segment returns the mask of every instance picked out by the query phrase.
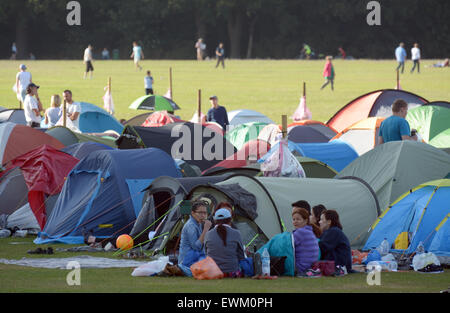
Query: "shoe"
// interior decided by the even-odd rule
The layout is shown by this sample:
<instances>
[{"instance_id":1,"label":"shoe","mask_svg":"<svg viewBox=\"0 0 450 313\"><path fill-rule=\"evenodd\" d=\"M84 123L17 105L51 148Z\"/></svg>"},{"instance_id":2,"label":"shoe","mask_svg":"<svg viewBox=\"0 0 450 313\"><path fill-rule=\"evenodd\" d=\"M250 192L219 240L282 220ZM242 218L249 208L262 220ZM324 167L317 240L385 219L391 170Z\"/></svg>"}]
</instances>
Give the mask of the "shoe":
<instances>
[{"instance_id":1,"label":"shoe","mask_svg":"<svg viewBox=\"0 0 450 313\"><path fill-rule=\"evenodd\" d=\"M185 276L183 272L177 265L173 265L167 264L163 271L171 276Z\"/></svg>"},{"instance_id":2,"label":"shoe","mask_svg":"<svg viewBox=\"0 0 450 313\"><path fill-rule=\"evenodd\" d=\"M297 277L301 277L314 278L322 277L322 274L320 269L315 269L317 270L311 269L308 270L297 274Z\"/></svg>"},{"instance_id":3,"label":"shoe","mask_svg":"<svg viewBox=\"0 0 450 313\"><path fill-rule=\"evenodd\" d=\"M345 267L346 266L341 266L337 265L334 274L331 276L339 277L347 275L347 271Z\"/></svg>"},{"instance_id":4,"label":"shoe","mask_svg":"<svg viewBox=\"0 0 450 313\"><path fill-rule=\"evenodd\" d=\"M43 254L44 252L45 251L41 248L39 247L34 250L30 250L26 252L29 254Z\"/></svg>"},{"instance_id":5,"label":"shoe","mask_svg":"<svg viewBox=\"0 0 450 313\"><path fill-rule=\"evenodd\" d=\"M47 248L46 253L47 254L54 254L53 248L52 247L48 247L50 248Z\"/></svg>"}]
</instances>

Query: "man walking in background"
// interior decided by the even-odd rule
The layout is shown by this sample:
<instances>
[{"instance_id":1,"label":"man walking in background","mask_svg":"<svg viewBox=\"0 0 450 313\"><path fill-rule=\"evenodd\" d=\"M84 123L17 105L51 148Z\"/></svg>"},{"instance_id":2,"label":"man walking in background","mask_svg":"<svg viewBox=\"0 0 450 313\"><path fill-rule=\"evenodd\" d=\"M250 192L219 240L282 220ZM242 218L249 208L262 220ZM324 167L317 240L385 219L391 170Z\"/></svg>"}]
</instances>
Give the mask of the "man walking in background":
<instances>
[{"instance_id":1,"label":"man walking in background","mask_svg":"<svg viewBox=\"0 0 450 313\"><path fill-rule=\"evenodd\" d=\"M395 55L398 63L399 63L396 69L397 70L399 70L401 67L401 73L403 73L404 69L404 65L406 57L406 51L404 48L404 44L405 43L401 42L395 51Z\"/></svg>"},{"instance_id":2,"label":"man walking in background","mask_svg":"<svg viewBox=\"0 0 450 313\"><path fill-rule=\"evenodd\" d=\"M218 67L220 63L222 63L222 67L225 68L224 61L225 55L225 51L223 47L224 46L222 42L220 42L218 47L216 49L216 53L217 61L216 68Z\"/></svg>"},{"instance_id":3,"label":"man walking in background","mask_svg":"<svg viewBox=\"0 0 450 313\"><path fill-rule=\"evenodd\" d=\"M133 43L133 48L132 53L130 57L134 59L134 64L135 62L136 69L142 70L142 68L139 64L140 59L144 59L144 54L141 47L138 45L136 41L134 42Z\"/></svg>"},{"instance_id":4,"label":"man walking in background","mask_svg":"<svg viewBox=\"0 0 450 313\"><path fill-rule=\"evenodd\" d=\"M24 103L25 97L27 94L27 89L28 85L32 83L32 76L30 72L26 71L27 67L23 64L22 63L19 67L19 71L16 76L16 83L15 88L17 95L17 97L22 104Z\"/></svg>"},{"instance_id":5,"label":"man walking in background","mask_svg":"<svg viewBox=\"0 0 450 313\"><path fill-rule=\"evenodd\" d=\"M420 51L418 43L415 43L413 48L411 50L411 58L413 62L413 66L411 70L411 73L413 73L417 65L417 72L420 73L420 57L421 59Z\"/></svg>"},{"instance_id":6,"label":"man walking in background","mask_svg":"<svg viewBox=\"0 0 450 313\"><path fill-rule=\"evenodd\" d=\"M92 46L89 44L87 48L85 49L84 54L83 62L86 66L85 72L84 74L84 78L85 80L89 71L90 73L90 79L92 79L94 69L92 63L93 59L92 54Z\"/></svg>"}]
</instances>

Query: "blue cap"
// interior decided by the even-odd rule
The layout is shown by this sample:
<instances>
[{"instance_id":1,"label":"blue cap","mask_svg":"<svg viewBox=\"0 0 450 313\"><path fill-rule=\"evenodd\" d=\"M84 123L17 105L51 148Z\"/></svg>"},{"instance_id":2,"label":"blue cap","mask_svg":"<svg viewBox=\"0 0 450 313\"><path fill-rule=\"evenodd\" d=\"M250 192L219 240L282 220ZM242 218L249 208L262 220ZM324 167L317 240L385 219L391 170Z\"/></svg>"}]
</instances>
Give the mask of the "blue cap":
<instances>
[{"instance_id":1,"label":"blue cap","mask_svg":"<svg viewBox=\"0 0 450 313\"><path fill-rule=\"evenodd\" d=\"M214 220L221 220L229 218L231 218L231 214L229 210L224 208L220 208L222 209L217 210L214 215Z\"/></svg>"}]
</instances>

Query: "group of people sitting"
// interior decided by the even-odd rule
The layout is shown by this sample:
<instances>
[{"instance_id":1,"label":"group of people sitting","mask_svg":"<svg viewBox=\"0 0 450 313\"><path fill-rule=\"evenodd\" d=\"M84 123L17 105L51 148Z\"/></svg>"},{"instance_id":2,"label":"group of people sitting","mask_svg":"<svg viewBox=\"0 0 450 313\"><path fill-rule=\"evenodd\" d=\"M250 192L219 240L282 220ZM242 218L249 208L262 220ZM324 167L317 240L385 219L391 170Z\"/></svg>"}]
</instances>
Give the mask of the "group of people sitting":
<instances>
[{"instance_id":1,"label":"group of people sitting","mask_svg":"<svg viewBox=\"0 0 450 313\"><path fill-rule=\"evenodd\" d=\"M244 277L245 273L241 265L247 257L241 235L233 224L233 206L226 202L219 203L208 219L208 201L197 200L192 203L191 213L182 230L177 265L167 265L161 275L192 277L191 265L208 256L212 258L223 273L225 277ZM292 233L294 244L295 270L297 276L312 276L312 266L317 260L333 260L337 268L344 269L345 273L351 272L352 259L349 241L343 232L338 213L334 210L328 210L321 204L314 206L312 209L307 201L301 200L292 204L292 222L295 229Z\"/></svg>"}]
</instances>

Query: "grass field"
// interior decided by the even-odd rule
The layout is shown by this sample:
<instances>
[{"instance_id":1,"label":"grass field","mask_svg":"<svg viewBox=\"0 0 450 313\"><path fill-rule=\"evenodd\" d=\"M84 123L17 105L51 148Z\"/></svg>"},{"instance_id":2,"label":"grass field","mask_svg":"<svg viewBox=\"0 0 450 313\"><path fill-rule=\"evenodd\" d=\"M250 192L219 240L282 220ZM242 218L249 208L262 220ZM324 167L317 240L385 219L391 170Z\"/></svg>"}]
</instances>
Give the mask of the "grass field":
<instances>
[{"instance_id":1,"label":"grass field","mask_svg":"<svg viewBox=\"0 0 450 313\"><path fill-rule=\"evenodd\" d=\"M321 92L323 60L306 61L302 60L226 60L226 69L215 68L215 61L173 60L144 60L142 64L145 70L136 72L132 61L96 61L93 80L83 78L84 66L81 61L66 60L54 61L17 61L1 60L0 65L0 105L11 108L17 107L18 103L12 90L19 64L25 63L33 76L33 81L40 86L39 93L45 109L50 106L50 98L52 94L61 94L64 89L72 89L75 101L89 102L102 106L102 98L109 75L112 80L112 93L116 110L115 117L128 119L144 112L127 109L133 100L144 94L144 76L147 69L151 70L155 81L154 88L156 94L165 94L169 86L169 68L172 68L173 99L182 109L176 112L184 119L190 119L197 107L199 88L201 91L202 111L206 112L210 105L208 99L211 94L218 95L220 104L226 106L228 111L244 108L251 109L264 113L277 123L281 123L281 115L286 113L289 117L295 111L302 93L303 82L306 82L307 104L315 120L326 121L339 109L353 99L363 94L377 89L394 88L396 83L395 60L334 60L336 75L334 93L328 86ZM437 60L423 60L420 74L410 74L411 61L406 63L405 73L401 75L401 85L403 89L417 94L431 101L440 100L450 101L450 72L448 68L433 68L424 66L433 64Z\"/></svg>"},{"instance_id":2,"label":"grass field","mask_svg":"<svg viewBox=\"0 0 450 313\"><path fill-rule=\"evenodd\" d=\"M381 273L381 286L368 286L367 281L367 275L363 273L358 273L338 278L326 277L315 279L284 277L268 281L254 280L249 278L241 279L227 279L208 281L198 281L192 278L131 277L133 268L119 269L81 269L81 286L69 286L66 282L66 276L71 271L58 269L40 269L11 265L0 264L0 293L5 292L98 292L102 293L137 292L164 293L292 293L326 292L339 293L349 292L360 293L397 292L424 293L435 293L449 288L450 276L450 270L446 269L444 273L438 274L422 274L411 271L394 273L385 272ZM26 238L14 238L0 239L0 259L20 259L24 257L30 258L71 257L78 255L88 255L102 257L113 257L113 252L78 253L70 252L57 252L53 255L34 255L25 253L37 247L32 242L32 237ZM55 249L71 247L59 244L50 246Z\"/></svg>"},{"instance_id":3,"label":"grass field","mask_svg":"<svg viewBox=\"0 0 450 313\"><path fill-rule=\"evenodd\" d=\"M155 81L154 87L156 94L165 94L169 86L169 67L173 70L173 99L182 109L176 112L184 119L190 119L196 110L198 90L202 92L202 112L210 107L208 97L213 94L219 96L219 103L225 106L228 111L244 108L260 111L280 124L282 114L291 115L297 107L302 91L302 84L306 81L307 103L315 120L326 121L341 107L358 96L377 89L394 88L396 76L396 61L374 60L334 61L336 76L334 93L328 87L321 92L323 61L277 60L226 60L226 69L214 68L215 61L203 61L144 60L144 70L136 73L132 61L94 61L94 78L83 80L84 66L81 61L23 61L33 76L33 81L40 86L39 93L45 109L49 107L51 94L61 94L64 89L72 89L75 101L89 102L102 106L102 98L108 77L112 77L112 92L116 110L115 117L128 119L144 112L127 109L133 100L144 94L144 82L145 70L151 70ZM250 279L207 281L196 281L191 278L144 278L131 276L132 269L83 269L81 273L81 286L67 286L66 281L67 270L36 269L27 267L0 264L0 292L187 292L256 293L273 292L282 293L321 292L438 292L449 287L450 271L446 270L443 274L429 275L412 272L402 273L382 273L381 286L369 286L366 282L366 275L362 273L339 278L304 279L283 277L273 281L257 281ZM406 63L405 74L401 75L401 85L403 89L417 94L431 101L440 100L450 101L450 69L428 68L424 66L433 64L437 60L423 60L420 74L409 74L411 63ZM1 60L0 65L0 106L14 108L19 105L12 90L20 61ZM30 237L24 239L16 238L0 239L0 258L17 259L24 257L45 257L27 254L26 250L37 248ZM70 257L73 253L57 253L52 257ZM107 253L90 253L96 256L113 256ZM68 246L60 245L51 245L55 248Z\"/></svg>"}]
</instances>

